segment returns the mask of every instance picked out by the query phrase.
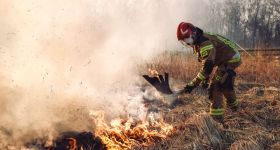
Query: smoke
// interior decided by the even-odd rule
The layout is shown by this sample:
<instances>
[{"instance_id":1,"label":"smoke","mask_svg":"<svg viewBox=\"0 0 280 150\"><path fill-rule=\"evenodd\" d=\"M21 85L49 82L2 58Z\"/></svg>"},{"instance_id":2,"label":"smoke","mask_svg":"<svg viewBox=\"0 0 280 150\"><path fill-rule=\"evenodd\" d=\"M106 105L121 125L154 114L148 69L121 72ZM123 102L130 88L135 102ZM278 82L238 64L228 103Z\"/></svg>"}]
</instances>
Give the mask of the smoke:
<instances>
[{"instance_id":1,"label":"smoke","mask_svg":"<svg viewBox=\"0 0 280 150\"><path fill-rule=\"evenodd\" d=\"M203 1L163 0L159 2L155 0L144 0L140 1L132 0L113 0L109 1L95 0L72 1L66 0L29 0L23 1L17 0L11 1L5 0L0 2L0 34L0 93L0 141L10 142L27 140L27 135L43 137L55 130L83 130L91 128L91 122L82 115L87 113L86 108L103 109L110 114L121 114L128 102L129 91L133 91L135 83L142 80L136 72L136 65L148 59L165 50L182 50L176 39L176 28L180 21L185 20L198 25L203 25L202 16L208 2Z\"/></svg>"}]
</instances>

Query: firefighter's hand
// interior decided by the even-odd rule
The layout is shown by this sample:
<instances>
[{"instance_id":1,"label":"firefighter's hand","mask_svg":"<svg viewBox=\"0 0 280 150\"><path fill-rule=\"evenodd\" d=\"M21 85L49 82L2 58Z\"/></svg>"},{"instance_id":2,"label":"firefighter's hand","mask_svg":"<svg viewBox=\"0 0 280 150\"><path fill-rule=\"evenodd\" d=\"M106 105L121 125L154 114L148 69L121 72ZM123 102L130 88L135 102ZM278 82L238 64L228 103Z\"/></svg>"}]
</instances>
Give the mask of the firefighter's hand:
<instances>
[{"instance_id":1,"label":"firefighter's hand","mask_svg":"<svg viewBox=\"0 0 280 150\"><path fill-rule=\"evenodd\" d=\"M191 93L192 91L195 87L193 83L188 83L184 88L184 92L187 93Z\"/></svg>"}]
</instances>

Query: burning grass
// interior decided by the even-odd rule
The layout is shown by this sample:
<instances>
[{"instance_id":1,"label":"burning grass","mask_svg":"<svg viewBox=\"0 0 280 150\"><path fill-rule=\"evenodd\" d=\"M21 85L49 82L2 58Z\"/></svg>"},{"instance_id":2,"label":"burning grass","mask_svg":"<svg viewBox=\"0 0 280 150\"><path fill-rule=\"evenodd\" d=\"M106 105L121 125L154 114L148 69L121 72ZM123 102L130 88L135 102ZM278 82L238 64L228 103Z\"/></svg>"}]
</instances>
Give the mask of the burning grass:
<instances>
[{"instance_id":1,"label":"burning grass","mask_svg":"<svg viewBox=\"0 0 280 150\"><path fill-rule=\"evenodd\" d=\"M131 118L124 118L126 119L119 118L111 120L109 124L105 121L105 117L104 112L100 111L93 111L89 113L94 122L95 126L95 132L70 132L62 133L60 137L55 140L51 146L45 148L49 150L81 150L79 149L90 150L94 149L101 150L116 150L131 149L147 147L152 145L165 139L169 136L174 132L173 126L163 121L162 118L157 118L154 113L150 113L146 121L136 121Z\"/></svg>"},{"instance_id":2,"label":"burning grass","mask_svg":"<svg viewBox=\"0 0 280 150\"><path fill-rule=\"evenodd\" d=\"M164 122L161 118L157 119L150 113L149 120L145 121L141 121L135 122L132 118L124 119L119 118L111 121L109 126L104 120L104 116L101 114L97 114L93 113L96 126L95 134L100 138L102 142L106 147L107 149L112 150L132 149L134 147L144 147L152 145L154 143L164 139L171 134L173 130L173 126Z\"/></svg>"}]
</instances>

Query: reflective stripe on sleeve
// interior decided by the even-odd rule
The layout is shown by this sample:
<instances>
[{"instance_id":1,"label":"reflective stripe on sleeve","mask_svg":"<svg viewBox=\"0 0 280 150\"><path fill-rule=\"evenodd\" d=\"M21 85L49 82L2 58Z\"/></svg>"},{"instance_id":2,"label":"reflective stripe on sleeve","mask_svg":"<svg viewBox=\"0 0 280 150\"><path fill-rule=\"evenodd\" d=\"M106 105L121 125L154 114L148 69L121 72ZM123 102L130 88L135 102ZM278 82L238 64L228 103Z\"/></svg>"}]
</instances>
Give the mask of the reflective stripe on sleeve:
<instances>
[{"instance_id":1,"label":"reflective stripe on sleeve","mask_svg":"<svg viewBox=\"0 0 280 150\"><path fill-rule=\"evenodd\" d=\"M196 77L203 81L204 80L207 78L200 72L196 75L198 76Z\"/></svg>"}]
</instances>

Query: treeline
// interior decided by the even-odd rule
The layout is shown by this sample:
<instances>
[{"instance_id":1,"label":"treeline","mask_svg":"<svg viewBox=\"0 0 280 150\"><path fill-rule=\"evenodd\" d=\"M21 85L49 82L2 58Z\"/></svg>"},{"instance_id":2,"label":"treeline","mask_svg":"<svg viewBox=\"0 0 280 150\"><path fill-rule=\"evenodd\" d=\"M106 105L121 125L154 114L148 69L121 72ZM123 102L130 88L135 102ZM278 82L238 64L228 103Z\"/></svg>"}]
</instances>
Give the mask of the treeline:
<instances>
[{"instance_id":1,"label":"treeline","mask_svg":"<svg viewBox=\"0 0 280 150\"><path fill-rule=\"evenodd\" d=\"M211 0L209 4L210 13L208 13L206 26L207 26L209 31L219 33L226 36L240 44L241 46L249 48L271 48L280 47L280 0L227 0L223 1L219 0Z\"/></svg>"}]
</instances>

